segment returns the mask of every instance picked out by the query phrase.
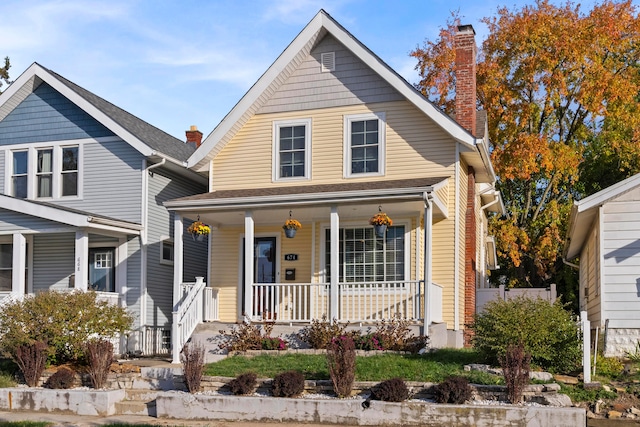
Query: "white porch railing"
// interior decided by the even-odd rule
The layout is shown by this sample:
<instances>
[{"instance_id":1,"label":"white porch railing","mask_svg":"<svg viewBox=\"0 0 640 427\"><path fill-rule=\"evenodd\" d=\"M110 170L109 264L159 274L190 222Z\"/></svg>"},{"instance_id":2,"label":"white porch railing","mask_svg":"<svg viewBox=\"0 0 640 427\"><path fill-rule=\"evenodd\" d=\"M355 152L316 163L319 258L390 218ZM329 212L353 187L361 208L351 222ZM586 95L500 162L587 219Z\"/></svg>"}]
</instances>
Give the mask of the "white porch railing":
<instances>
[{"instance_id":1,"label":"white porch railing","mask_svg":"<svg viewBox=\"0 0 640 427\"><path fill-rule=\"evenodd\" d=\"M96 300L99 301L105 301L110 305L120 306L119 305L120 300L120 296L118 293L108 292L96 292Z\"/></svg>"},{"instance_id":2,"label":"white porch railing","mask_svg":"<svg viewBox=\"0 0 640 427\"><path fill-rule=\"evenodd\" d=\"M372 322L399 316L404 319L414 321L422 320L424 316L424 281L391 281L387 282L338 283L338 313L334 316L329 314L331 297L329 284L289 283L263 284L253 284L251 318L255 320L272 320L280 322L308 322L326 315L340 321L361 322ZM430 308L432 321L442 321L442 287L432 283Z\"/></svg>"},{"instance_id":3,"label":"white porch railing","mask_svg":"<svg viewBox=\"0 0 640 427\"><path fill-rule=\"evenodd\" d=\"M276 283L272 284L253 284L253 306L250 318L257 320L270 320L296 322L305 322L321 318L323 314L328 314L330 301L328 289L329 284L289 283Z\"/></svg>"},{"instance_id":4,"label":"white porch railing","mask_svg":"<svg viewBox=\"0 0 640 427\"><path fill-rule=\"evenodd\" d=\"M203 291L205 284L202 277L197 277L195 283L186 283L181 285L182 289L182 298L176 305L177 310L173 312L173 318L172 351L173 363L179 363L180 359L179 355L184 345L188 340L198 324L202 322L203 318Z\"/></svg>"},{"instance_id":5,"label":"white porch railing","mask_svg":"<svg viewBox=\"0 0 640 427\"><path fill-rule=\"evenodd\" d=\"M219 288L204 287L204 293L204 321L215 321L219 320Z\"/></svg>"}]
</instances>

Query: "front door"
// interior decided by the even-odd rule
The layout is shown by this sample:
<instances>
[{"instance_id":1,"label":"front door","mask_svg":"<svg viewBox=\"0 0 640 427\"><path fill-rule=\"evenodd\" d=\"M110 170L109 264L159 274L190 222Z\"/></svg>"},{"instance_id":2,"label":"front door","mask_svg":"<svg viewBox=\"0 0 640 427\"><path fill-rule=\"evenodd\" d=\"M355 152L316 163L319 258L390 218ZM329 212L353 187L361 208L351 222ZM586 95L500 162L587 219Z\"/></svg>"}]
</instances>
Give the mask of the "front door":
<instances>
[{"instance_id":1,"label":"front door","mask_svg":"<svg viewBox=\"0 0 640 427\"><path fill-rule=\"evenodd\" d=\"M277 266L276 263L277 258L276 241L276 237L258 237L254 239L254 259L253 266L254 274L253 283L258 284L271 284L276 283ZM275 298L275 292L271 287L265 286L254 286L253 305L253 314L262 316L266 318L275 318L274 312L277 306ZM244 305L244 296L245 290L243 285L242 298L243 304L242 311L246 312Z\"/></svg>"},{"instance_id":2,"label":"front door","mask_svg":"<svg viewBox=\"0 0 640 427\"><path fill-rule=\"evenodd\" d=\"M115 248L89 248L89 288L96 291L103 292L115 292Z\"/></svg>"}]
</instances>

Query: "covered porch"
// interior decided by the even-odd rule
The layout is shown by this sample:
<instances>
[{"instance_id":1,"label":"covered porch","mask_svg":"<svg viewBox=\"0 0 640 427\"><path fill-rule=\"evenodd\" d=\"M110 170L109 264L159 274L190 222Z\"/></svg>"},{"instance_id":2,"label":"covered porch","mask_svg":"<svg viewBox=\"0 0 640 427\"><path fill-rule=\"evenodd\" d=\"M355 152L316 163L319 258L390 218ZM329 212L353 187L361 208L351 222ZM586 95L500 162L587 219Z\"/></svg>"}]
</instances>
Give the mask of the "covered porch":
<instances>
[{"instance_id":1,"label":"covered porch","mask_svg":"<svg viewBox=\"0 0 640 427\"><path fill-rule=\"evenodd\" d=\"M228 322L244 320L302 323L325 317L339 322L372 323L398 317L421 324L425 334L431 322L442 322L442 287L431 280L432 224L447 217L447 179L440 178L366 183L286 187L280 188L214 192L168 202L166 206L175 213L174 309L174 359L199 322L209 320ZM180 231L197 217L212 228L207 247L210 255L208 284L202 278L191 284L182 283L182 248L182 239L191 238ZM369 223L369 218L382 209L393 219L393 224L380 236ZM282 226L289 217L297 220L303 225L293 238L286 237ZM245 245L244 241L253 241L254 245Z\"/></svg>"}]
</instances>

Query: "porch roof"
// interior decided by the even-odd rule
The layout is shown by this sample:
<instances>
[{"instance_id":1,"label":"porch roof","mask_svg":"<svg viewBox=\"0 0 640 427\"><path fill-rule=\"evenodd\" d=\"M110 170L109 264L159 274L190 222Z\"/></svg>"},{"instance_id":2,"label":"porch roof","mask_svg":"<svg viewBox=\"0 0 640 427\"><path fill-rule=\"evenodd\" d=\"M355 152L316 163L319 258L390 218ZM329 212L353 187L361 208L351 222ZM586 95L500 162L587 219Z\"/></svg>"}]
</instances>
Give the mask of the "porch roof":
<instances>
[{"instance_id":1,"label":"porch roof","mask_svg":"<svg viewBox=\"0 0 640 427\"><path fill-rule=\"evenodd\" d=\"M0 195L0 203L1 209L12 211L35 217L44 219L71 226L89 228L138 235L142 229L142 225L135 223L112 218L106 216L40 201L27 200L4 195Z\"/></svg>"},{"instance_id":2,"label":"porch roof","mask_svg":"<svg viewBox=\"0 0 640 427\"><path fill-rule=\"evenodd\" d=\"M338 202L343 203L359 203L372 200L389 199L409 200L423 197L424 193L431 193L441 187L446 185L447 177L426 178L378 181L354 182L332 184L301 185L293 186L277 186L262 188L220 190L176 199L165 202L165 206L172 210L180 210L192 208L200 208L223 209L247 207L266 207L286 204L288 206L294 205L325 204Z\"/></svg>"}]
</instances>

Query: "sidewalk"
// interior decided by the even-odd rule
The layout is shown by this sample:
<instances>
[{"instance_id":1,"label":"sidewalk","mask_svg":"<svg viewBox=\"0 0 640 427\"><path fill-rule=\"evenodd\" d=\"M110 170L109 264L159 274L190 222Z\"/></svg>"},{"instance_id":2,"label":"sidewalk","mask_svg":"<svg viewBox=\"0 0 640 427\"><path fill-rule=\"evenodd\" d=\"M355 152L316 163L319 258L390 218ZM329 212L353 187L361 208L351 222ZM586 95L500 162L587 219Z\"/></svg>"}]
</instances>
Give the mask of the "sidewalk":
<instances>
[{"instance_id":1,"label":"sidewalk","mask_svg":"<svg viewBox=\"0 0 640 427\"><path fill-rule=\"evenodd\" d=\"M150 425L179 427L186 426L213 427L253 427L257 423L207 420L203 421L164 419L159 419L154 417L126 415L117 415L105 417L81 416L69 414L48 413L36 412L12 412L0 411L0 422L7 421L17 422L18 421L39 421L54 422L53 427L84 427L101 426L107 424L121 423L124 424L146 424ZM289 426L304 425L304 427L338 427L337 425L321 424L310 424L284 423L278 422L278 424ZM260 424L268 424L261 421Z\"/></svg>"}]
</instances>

